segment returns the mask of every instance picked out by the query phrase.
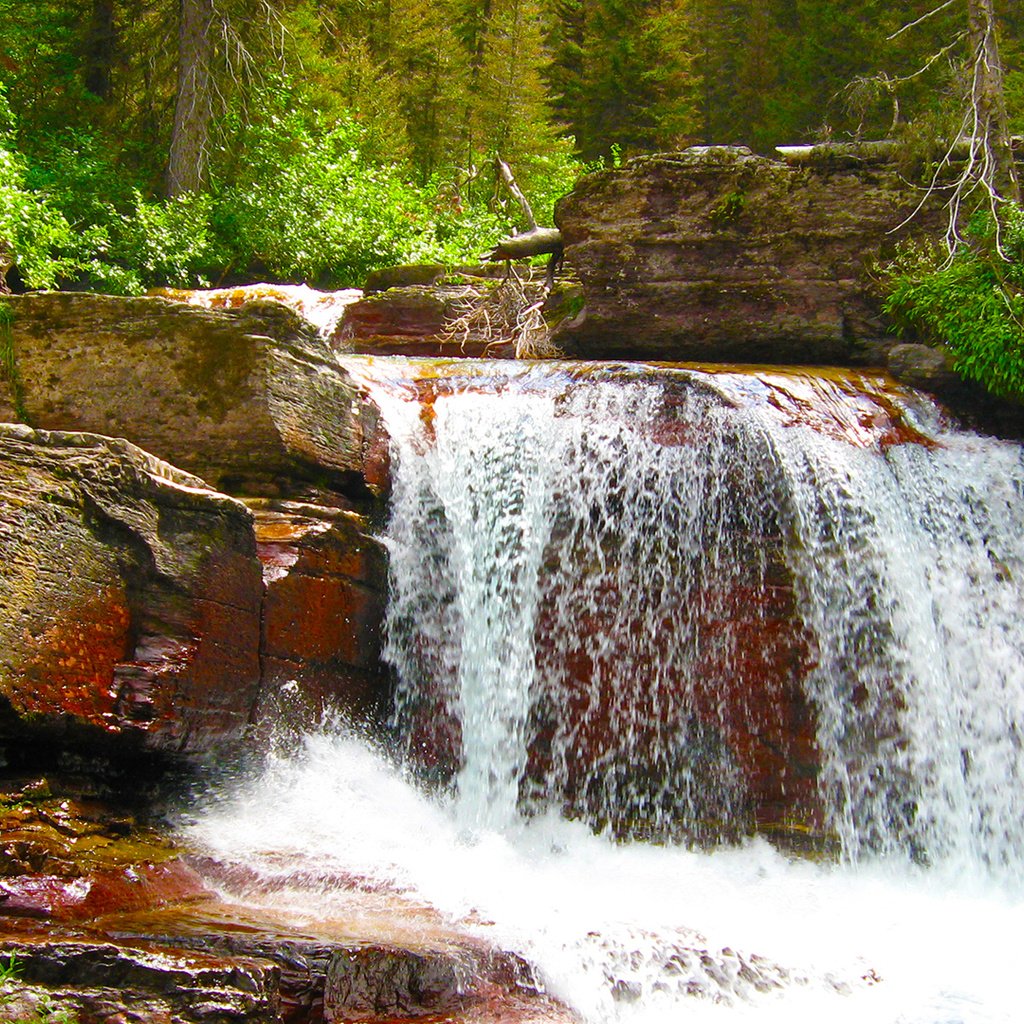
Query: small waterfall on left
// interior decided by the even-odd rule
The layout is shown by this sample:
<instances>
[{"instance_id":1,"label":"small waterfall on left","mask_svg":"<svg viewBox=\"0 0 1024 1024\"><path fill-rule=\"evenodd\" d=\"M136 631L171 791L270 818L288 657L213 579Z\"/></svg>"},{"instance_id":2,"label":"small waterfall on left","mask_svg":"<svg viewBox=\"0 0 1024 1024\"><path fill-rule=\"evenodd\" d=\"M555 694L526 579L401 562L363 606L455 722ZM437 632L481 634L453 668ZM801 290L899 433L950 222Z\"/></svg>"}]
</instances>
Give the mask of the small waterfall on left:
<instances>
[{"instance_id":1,"label":"small waterfall on left","mask_svg":"<svg viewBox=\"0 0 1024 1024\"><path fill-rule=\"evenodd\" d=\"M525 769L525 738L536 659L533 624L536 617L541 560L549 537L549 490L560 456L553 406L548 397L524 391L496 404L491 395L469 393L459 403L439 402L418 431L396 437L398 461L415 468L399 475L392 498L392 525L387 540L393 567L389 638L385 654L397 667L402 696L400 716L435 683L458 707L451 725L462 747L459 810L468 826L501 828L515 819L520 779Z\"/></svg>"}]
</instances>

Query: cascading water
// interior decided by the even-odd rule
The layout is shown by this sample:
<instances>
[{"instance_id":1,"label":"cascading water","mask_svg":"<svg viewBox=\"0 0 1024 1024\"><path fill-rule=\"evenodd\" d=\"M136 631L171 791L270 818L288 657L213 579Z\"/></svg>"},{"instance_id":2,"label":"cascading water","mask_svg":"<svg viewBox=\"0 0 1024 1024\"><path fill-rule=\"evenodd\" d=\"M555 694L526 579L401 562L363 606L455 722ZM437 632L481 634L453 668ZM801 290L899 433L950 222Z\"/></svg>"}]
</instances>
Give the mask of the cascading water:
<instances>
[{"instance_id":1,"label":"cascading water","mask_svg":"<svg viewBox=\"0 0 1024 1024\"><path fill-rule=\"evenodd\" d=\"M535 370L516 379L498 396L469 387L435 399L429 419L392 417L398 468L389 536L393 570L386 655L399 670L398 721L406 737L433 753L447 745L459 768L457 804L471 821L502 827L513 823L520 805L561 804L567 812L624 833L671 834L676 825L719 833L737 829L745 806L744 778L725 740L724 699L735 694L734 676L742 633L767 633L765 620L784 599L771 584L770 570L779 542L774 482L764 474L765 440L756 425L745 433L719 395L681 376L674 387L642 380L566 381L552 389L550 374Z\"/></svg>"},{"instance_id":2,"label":"cascading water","mask_svg":"<svg viewBox=\"0 0 1024 1024\"><path fill-rule=\"evenodd\" d=\"M398 468L390 532L393 578L387 655L399 669L399 717L408 737L434 739L447 718L449 753L459 764L458 801L472 820L498 827L545 801L621 834L736 834L784 804L790 814L803 811L793 773L792 720L779 715L805 697L814 713L824 811L847 856L905 851L922 860L996 863L1016 874L1024 863L1024 791L1011 783L1023 768L1018 732L1024 723L1024 633L1020 626L1024 541L1019 519L1024 473L1018 447L941 431L937 424L900 425L914 410L896 410L886 396L852 399L824 380L801 396L792 383L686 372L562 378L536 371L511 379L499 397L468 382L434 401L432 417L391 422ZM822 418L817 425L794 420L801 408ZM771 780L750 780L765 763L774 769Z\"/></svg>"},{"instance_id":3,"label":"cascading water","mask_svg":"<svg viewBox=\"0 0 1024 1024\"><path fill-rule=\"evenodd\" d=\"M353 363L372 389L393 441L393 489L387 538L393 578L385 650L399 677L395 727L415 772L443 785L435 801L419 796L349 738L314 735L299 755L278 761L233 806L195 825L194 834L219 853L277 872L284 854L383 879L533 961L548 989L592 1022L665 1020L686 1005L687 1018L885 1021L919 1024L1010 1021L1017 1002L1009 940L1022 926L1024 867L1024 625L1023 461L1020 447L946 429L932 404L868 379L642 368L464 363L449 376L400 361ZM677 841L737 839L757 829L793 837L809 830L838 840L846 867L789 862L758 839L700 854ZM322 912L325 891L316 892L309 913ZM661 840L614 844L610 837Z\"/></svg>"}]
</instances>

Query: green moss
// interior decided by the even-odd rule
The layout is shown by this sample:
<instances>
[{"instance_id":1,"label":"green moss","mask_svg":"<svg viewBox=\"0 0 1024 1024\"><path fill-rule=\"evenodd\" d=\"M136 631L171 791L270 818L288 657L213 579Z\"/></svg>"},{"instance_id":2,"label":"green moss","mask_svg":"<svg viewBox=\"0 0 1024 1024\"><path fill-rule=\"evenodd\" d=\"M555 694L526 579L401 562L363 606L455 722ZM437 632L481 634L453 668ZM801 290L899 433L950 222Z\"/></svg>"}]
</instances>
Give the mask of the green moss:
<instances>
[{"instance_id":1,"label":"green moss","mask_svg":"<svg viewBox=\"0 0 1024 1024\"><path fill-rule=\"evenodd\" d=\"M746 192L742 189L737 189L727 193L711 208L709 216L715 228L723 228L735 222L741 215L746 205Z\"/></svg>"}]
</instances>

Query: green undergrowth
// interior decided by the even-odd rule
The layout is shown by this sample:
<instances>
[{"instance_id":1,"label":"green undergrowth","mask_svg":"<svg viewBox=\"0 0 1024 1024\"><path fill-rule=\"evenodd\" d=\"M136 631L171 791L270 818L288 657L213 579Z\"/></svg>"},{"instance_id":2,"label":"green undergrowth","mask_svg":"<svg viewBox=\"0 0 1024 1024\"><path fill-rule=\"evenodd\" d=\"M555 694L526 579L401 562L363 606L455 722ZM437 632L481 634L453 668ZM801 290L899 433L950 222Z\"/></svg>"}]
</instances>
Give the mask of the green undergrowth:
<instances>
[{"instance_id":1,"label":"green undergrowth","mask_svg":"<svg viewBox=\"0 0 1024 1024\"><path fill-rule=\"evenodd\" d=\"M965 378L977 382L996 395L1024 402L1024 210L1012 203L1003 208L998 239L994 220L990 214L978 213L969 224L965 242L951 255L936 243L906 243L882 272L888 295L884 309L901 332L931 344L943 346L952 353L955 370Z\"/></svg>"},{"instance_id":2,"label":"green undergrowth","mask_svg":"<svg viewBox=\"0 0 1024 1024\"><path fill-rule=\"evenodd\" d=\"M74 1010L59 1006L52 998L41 992L30 1009L13 1005L15 993L23 988L22 976L23 972L22 966L15 954L11 954L5 959L0 959L0 1024L79 1024L79 1016Z\"/></svg>"},{"instance_id":3,"label":"green undergrowth","mask_svg":"<svg viewBox=\"0 0 1024 1024\"><path fill-rule=\"evenodd\" d=\"M0 85L0 288L9 265L26 288L81 287L106 293L137 294L153 286L202 287L245 280L300 281L318 287L360 286L372 270L406 263L437 263L454 266L472 262L501 238L523 228L521 210L498 184L487 153L476 154L481 169L470 185L452 168L419 178L408 165L375 155L369 130L354 116L323 116L303 108L289 89L267 87L244 115L227 111L215 124L208 181L202 191L164 198L152 174L134 173L101 135L79 126L28 139L20 133ZM586 168L565 145L523 162L515 169L540 221L551 223L553 204Z\"/></svg>"}]
</instances>

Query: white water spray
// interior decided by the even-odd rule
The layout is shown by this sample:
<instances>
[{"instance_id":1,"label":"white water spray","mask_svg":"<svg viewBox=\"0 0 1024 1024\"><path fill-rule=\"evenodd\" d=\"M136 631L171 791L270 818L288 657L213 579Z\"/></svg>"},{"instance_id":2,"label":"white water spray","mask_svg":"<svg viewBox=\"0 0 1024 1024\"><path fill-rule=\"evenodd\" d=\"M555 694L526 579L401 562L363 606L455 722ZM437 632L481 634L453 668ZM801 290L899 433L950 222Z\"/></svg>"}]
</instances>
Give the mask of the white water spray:
<instances>
[{"instance_id":1,"label":"white water spray","mask_svg":"<svg viewBox=\"0 0 1024 1024\"><path fill-rule=\"evenodd\" d=\"M192 833L219 857L247 862L257 874L307 881L273 887L293 912L326 915L341 894L329 877L354 872L437 907L455 921L536 963L545 986L592 1024L644 1024L686 1014L687 1019L993 1024L1017 1019L1013 941L1022 928L1024 661L1024 529L1020 526L1024 475L1019 447L944 430L927 404L816 378L608 368L576 375L564 368L470 368L424 404L382 377L373 385L395 443L395 480L388 540L393 573L387 654L400 674L399 724L410 760L450 787L429 801L350 739L315 735ZM760 813L791 797L800 779L753 780L750 765L798 763L806 750L764 754L787 735L776 706L814 712L820 795L848 863L840 868L788 862L761 840L707 854L676 845L616 844L587 825L621 835L699 838L745 832ZM309 883L310 863L321 868L321 884Z\"/></svg>"},{"instance_id":2,"label":"white water spray","mask_svg":"<svg viewBox=\"0 0 1024 1024\"><path fill-rule=\"evenodd\" d=\"M794 778L752 793L751 775L768 765L776 777L791 769L795 754L772 761L767 750L786 746L789 721L777 721L787 688L799 686L818 721L819 787L830 826L851 861L868 851L964 868L978 865L1019 881L1024 864L1024 761L1019 742L1024 725L1024 531L1019 524L1024 475L1020 447L943 430L932 406L877 389L856 393L825 378L628 371L572 376L535 370L510 377L497 396L492 379L468 380L435 399L433 418L391 418L398 470L390 531L393 579L387 654L399 671L402 724L414 723L426 699L431 722L450 717L459 804L478 822L507 827L521 811L551 806L621 834L712 836L745 832Z\"/></svg>"}]
</instances>

